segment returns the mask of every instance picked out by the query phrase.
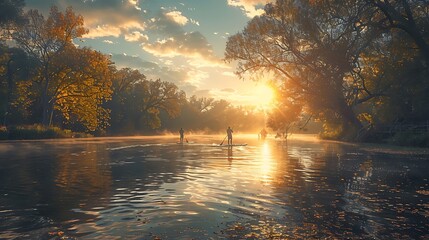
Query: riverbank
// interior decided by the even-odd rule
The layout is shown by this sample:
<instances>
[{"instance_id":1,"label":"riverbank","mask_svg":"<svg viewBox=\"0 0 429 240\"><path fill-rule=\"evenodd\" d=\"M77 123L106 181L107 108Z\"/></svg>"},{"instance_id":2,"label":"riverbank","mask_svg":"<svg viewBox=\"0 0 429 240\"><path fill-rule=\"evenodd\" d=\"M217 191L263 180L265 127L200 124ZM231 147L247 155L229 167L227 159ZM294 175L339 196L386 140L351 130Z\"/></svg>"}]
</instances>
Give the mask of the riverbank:
<instances>
[{"instance_id":1,"label":"riverbank","mask_svg":"<svg viewBox=\"0 0 429 240\"><path fill-rule=\"evenodd\" d=\"M27 125L23 126L13 126L8 128L4 127L0 127L0 140L24 140L47 139L51 139L72 138L79 138L94 137L90 134L77 132L73 132L70 130L62 129L58 127L45 127L41 125Z\"/></svg>"}]
</instances>

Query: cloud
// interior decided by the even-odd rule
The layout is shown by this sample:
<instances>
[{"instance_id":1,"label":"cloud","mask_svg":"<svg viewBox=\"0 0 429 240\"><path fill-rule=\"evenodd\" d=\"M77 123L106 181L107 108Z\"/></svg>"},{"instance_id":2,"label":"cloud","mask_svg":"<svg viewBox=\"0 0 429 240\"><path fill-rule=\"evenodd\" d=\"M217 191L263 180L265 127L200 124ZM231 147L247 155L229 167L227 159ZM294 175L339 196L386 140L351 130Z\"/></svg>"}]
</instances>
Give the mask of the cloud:
<instances>
[{"instance_id":1,"label":"cloud","mask_svg":"<svg viewBox=\"0 0 429 240\"><path fill-rule=\"evenodd\" d=\"M264 11L263 9L264 5L270 2L273 2L273 0L228 0L228 5L238 7L244 11L246 15L250 18L252 18L255 16L261 15Z\"/></svg>"},{"instance_id":2,"label":"cloud","mask_svg":"<svg viewBox=\"0 0 429 240\"><path fill-rule=\"evenodd\" d=\"M69 6L73 6L74 13L81 14L84 18L85 27L89 28L89 33L83 37L93 39L107 37L123 38L129 42L139 43L143 50L158 57L166 57L170 58L179 56L183 57L196 67L200 66L209 67L222 66L223 64L220 57L215 56L213 49L206 38L199 31L188 32L184 30L183 26L189 23L199 25L198 21L192 19L188 19L182 12L175 9L166 10L166 8L160 8L159 3L137 0L84 0L80 1L70 0L56 0L55 4L62 10ZM47 11L50 7L45 1L29 1L31 6L38 9L42 8Z\"/></svg>"},{"instance_id":3,"label":"cloud","mask_svg":"<svg viewBox=\"0 0 429 240\"><path fill-rule=\"evenodd\" d=\"M88 34L87 34L83 37L88 38L109 37L110 36L115 37L119 37L121 33L121 29L117 27L113 26L105 25L100 25L96 27L91 29Z\"/></svg>"},{"instance_id":4,"label":"cloud","mask_svg":"<svg viewBox=\"0 0 429 240\"><path fill-rule=\"evenodd\" d=\"M232 77L236 77L236 75L232 72L231 72L226 71L222 73L222 75Z\"/></svg>"},{"instance_id":5,"label":"cloud","mask_svg":"<svg viewBox=\"0 0 429 240\"><path fill-rule=\"evenodd\" d=\"M125 1L121 0L96 0L98 1L88 0L79 1L71 0L58 0L56 1L27 1L26 3L28 8L39 9L46 17L49 13L49 10L52 5L56 5L62 11L66 9L67 7L72 6L75 13L83 16L85 27L89 29L89 34L85 35L86 38L91 38L106 37L110 36L117 37L129 31L133 31L138 30L143 31L145 28L145 22L144 15L139 6L139 0L129 0Z\"/></svg>"},{"instance_id":6,"label":"cloud","mask_svg":"<svg viewBox=\"0 0 429 240\"><path fill-rule=\"evenodd\" d=\"M190 22L198 26L200 25L199 21L192 19L190 19Z\"/></svg>"},{"instance_id":7,"label":"cloud","mask_svg":"<svg viewBox=\"0 0 429 240\"><path fill-rule=\"evenodd\" d=\"M127 67L138 70L142 73L149 79L160 79L163 81L171 82L178 86L180 89L185 91L188 95L192 95L197 90L198 86L202 80L208 78L208 74L200 70L195 69L188 67L178 67L174 68L169 66L161 66L157 63L146 61L136 56L131 56L124 54L112 54L112 60L118 68L118 69Z\"/></svg>"},{"instance_id":8,"label":"cloud","mask_svg":"<svg viewBox=\"0 0 429 240\"><path fill-rule=\"evenodd\" d=\"M126 55L127 54L112 54L112 60L118 68L122 68L129 67L134 69L143 70L155 70L159 69L159 68L158 64L144 60L139 57Z\"/></svg>"},{"instance_id":9,"label":"cloud","mask_svg":"<svg viewBox=\"0 0 429 240\"><path fill-rule=\"evenodd\" d=\"M213 97L211 93L211 90L205 89L201 90L198 90L194 92L194 95L198 97L204 97L208 98Z\"/></svg>"},{"instance_id":10,"label":"cloud","mask_svg":"<svg viewBox=\"0 0 429 240\"><path fill-rule=\"evenodd\" d=\"M147 42L149 39L150 38L146 35L138 31L132 31L134 32L124 34L124 39L129 42Z\"/></svg>"},{"instance_id":11,"label":"cloud","mask_svg":"<svg viewBox=\"0 0 429 240\"><path fill-rule=\"evenodd\" d=\"M226 89L221 89L221 92L232 93L236 92L236 90L231 88L224 88Z\"/></svg>"},{"instance_id":12,"label":"cloud","mask_svg":"<svg viewBox=\"0 0 429 240\"><path fill-rule=\"evenodd\" d=\"M170 12L165 13L165 16L171 20L182 26L186 25L187 21L188 23L188 18L184 17L180 11L172 11Z\"/></svg>"},{"instance_id":13,"label":"cloud","mask_svg":"<svg viewBox=\"0 0 429 240\"><path fill-rule=\"evenodd\" d=\"M110 44L114 44L114 42L110 40L103 40L104 43Z\"/></svg>"},{"instance_id":14,"label":"cloud","mask_svg":"<svg viewBox=\"0 0 429 240\"><path fill-rule=\"evenodd\" d=\"M137 0L128 0L129 4L133 5L135 9L139 10L140 12L141 10L141 9L138 5L139 1Z\"/></svg>"},{"instance_id":15,"label":"cloud","mask_svg":"<svg viewBox=\"0 0 429 240\"><path fill-rule=\"evenodd\" d=\"M111 36L116 37L123 35L129 34L129 32L138 30L143 31L145 28L145 24L131 19L126 20L116 19L115 22L112 18L108 21L100 21L100 19L94 19L88 18L88 21L85 17L85 27L89 28L89 33L83 36L86 38L95 38Z\"/></svg>"},{"instance_id":16,"label":"cloud","mask_svg":"<svg viewBox=\"0 0 429 240\"><path fill-rule=\"evenodd\" d=\"M143 44L142 47L147 52L159 57L171 57L169 58L180 56L190 59L188 62L192 64L196 67L200 66L209 67L215 67L224 65L220 58L216 57L212 48L205 37L199 31L190 32L186 32L179 23L173 20L163 12L159 12L161 13L148 24L148 30L154 35L160 36L157 41Z\"/></svg>"}]
</instances>

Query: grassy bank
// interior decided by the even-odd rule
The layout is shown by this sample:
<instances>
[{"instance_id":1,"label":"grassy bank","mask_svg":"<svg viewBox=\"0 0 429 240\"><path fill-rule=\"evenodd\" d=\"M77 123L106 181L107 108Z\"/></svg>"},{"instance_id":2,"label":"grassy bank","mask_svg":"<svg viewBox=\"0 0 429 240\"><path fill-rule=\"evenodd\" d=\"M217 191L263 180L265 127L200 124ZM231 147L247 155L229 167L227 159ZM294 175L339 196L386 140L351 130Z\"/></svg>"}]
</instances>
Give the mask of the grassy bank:
<instances>
[{"instance_id":1,"label":"grassy bank","mask_svg":"<svg viewBox=\"0 0 429 240\"><path fill-rule=\"evenodd\" d=\"M46 127L39 125L28 125L24 126L12 126L7 128L5 127L0 127L0 140L7 140L42 139L49 139L62 138L85 137L91 137L91 135L83 133L76 133L69 130L63 129L56 127Z\"/></svg>"}]
</instances>

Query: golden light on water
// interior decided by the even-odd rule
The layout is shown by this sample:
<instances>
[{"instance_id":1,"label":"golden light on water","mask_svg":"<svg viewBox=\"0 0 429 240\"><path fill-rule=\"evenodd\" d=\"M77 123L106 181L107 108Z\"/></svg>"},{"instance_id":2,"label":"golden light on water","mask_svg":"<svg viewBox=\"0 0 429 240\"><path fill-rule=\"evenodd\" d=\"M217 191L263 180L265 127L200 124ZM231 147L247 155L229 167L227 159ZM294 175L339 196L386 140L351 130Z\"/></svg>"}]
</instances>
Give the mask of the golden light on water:
<instances>
[{"instance_id":1,"label":"golden light on water","mask_svg":"<svg viewBox=\"0 0 429 240\"><path fill-rule=\"evenodd\" d=\"M268 183L271 182L272 179L271 174L273 165L272 160L272 155L271 150L268 143L265 142L261 147L262 147L261 151L260 168L261 172L260 172L262 180L264 183Z\"/></svg>"}]
</instances>

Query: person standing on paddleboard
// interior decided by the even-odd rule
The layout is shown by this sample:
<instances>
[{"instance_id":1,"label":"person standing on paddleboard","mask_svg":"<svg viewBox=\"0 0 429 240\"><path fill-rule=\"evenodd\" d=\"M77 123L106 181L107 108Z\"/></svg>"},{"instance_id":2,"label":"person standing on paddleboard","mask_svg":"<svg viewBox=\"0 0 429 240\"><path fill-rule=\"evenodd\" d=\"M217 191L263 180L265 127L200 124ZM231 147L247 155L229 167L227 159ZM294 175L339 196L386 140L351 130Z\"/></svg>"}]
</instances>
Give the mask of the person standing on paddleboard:
<instances>
[{"instance_id":1,"label":"person standing on paddleboard","mask_svg":"<svg viewBox=\"0 0 429 240\"><path fill-rule=\"evenodd\" d=\"M182 127L179 131L180 137L180 143L183 143L184 135L184 131Z\"/></svg>"},{"instance_id":2,"label":"person standing on paddleboard","mask_svg":"<svg viewBox=\"0 0 429 240\"><path fill-rule=\"evenodd\" d=\"M228 125L228 129L226 130L228 139L228 145L232 145L232 135L233 131Z\"/></svg>"}]
</instances>

